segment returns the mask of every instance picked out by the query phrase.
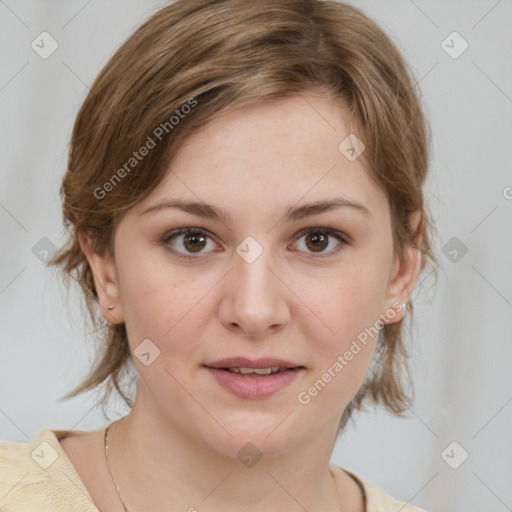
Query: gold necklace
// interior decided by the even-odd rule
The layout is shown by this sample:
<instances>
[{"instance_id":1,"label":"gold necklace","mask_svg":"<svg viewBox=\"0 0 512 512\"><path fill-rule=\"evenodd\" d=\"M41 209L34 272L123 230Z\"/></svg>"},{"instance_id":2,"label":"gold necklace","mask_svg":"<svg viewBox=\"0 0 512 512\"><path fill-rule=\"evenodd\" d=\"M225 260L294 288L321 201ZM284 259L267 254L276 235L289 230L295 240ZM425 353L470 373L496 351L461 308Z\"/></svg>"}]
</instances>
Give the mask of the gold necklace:
<instances>
[{"instance_id":1,"label":"gold necklace","mask_svg":"<svg viewBox=\"0 0 512 512\"><path fill-rule=\"evenodd\" d=\"M120 500L124 508L125 512L129 512L121 496L119 488L116 482L112 473L108 458L108 435L110 427L119 420L115 421L106 427L104 436L105 456L108 469L111 477L114 484ZM338 500L341 508L341 503L337 488L336 488Z\"/></svg>"},{"instance_id":2,"label":"gold necklace","mask_svg":"<svg viewBox=\"0 0 512 512\"><path fill-rule=\"evenodd\" d=\"M116 482L112 473L108 458L108 434L110 427L116 422L112 423L106 427L105 432L104 438L105 454L106 461L109 473L115 486L117 492L120 500L124 508L125 512L128 512L127 508L123 500L122 500L119 488ZM118 421L120 420L115 420Z\"/></svg>"}]
</instances>

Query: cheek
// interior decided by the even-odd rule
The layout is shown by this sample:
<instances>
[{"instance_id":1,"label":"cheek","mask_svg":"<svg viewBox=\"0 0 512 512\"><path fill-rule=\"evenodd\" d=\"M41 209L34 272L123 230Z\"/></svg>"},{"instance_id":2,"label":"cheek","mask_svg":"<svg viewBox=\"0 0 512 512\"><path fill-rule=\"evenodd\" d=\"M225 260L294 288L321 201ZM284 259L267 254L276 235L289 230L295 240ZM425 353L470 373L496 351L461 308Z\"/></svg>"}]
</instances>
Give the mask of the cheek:
<instances>
[{"instance_id":1,"label":"cheek","mask_svg":"<svg viewBox=\"0 0 512 512\"><path fill-rule=\"evenodd\" d=\"M118 263L121 298L129 342L133 350L145 339L150 339L161 349L163 357L172 352L173 357L194 352L200 340L199 333L208 319L208 293L219 280L219 276L206 273L199 275L194 270L170 265L164 256L149 259L144 251L133 251L127 259Z\"/></svg>"},{"instance_id":2,"label":"cheek","mask_svg":"<svg viewBox=\"0 0 512 512\"><path fill-rule=\"evenodd\" d=\"M362 385L368 372L379 337L379 305L381 301L379 296L372 295L373 291L366 293L364 288L357 284L357 298L350 293L354 291L354 287L340 285L338 291L344 292L330 297L332 301L325 301L319 312L329 329L323 328L323 335L310 337L310 352L315 355L309 378L297 397L299 404L308 407L309 411L320 423L334 418L343 411Z\"/></svg>"},{"instance_id":3,"label":"cheek","mask_svg":"<svg viewBox=\"0 0 512 512\"><path fill-rule=\"evenodd\" d=\"M385 306L387 279L391 258L381 257L387 253L368 252L351 261L347 258L346 264L335 277L314 288L304 286L301 292L305 298L304 303L311 304L316 316L308 315L310 340L315 356L311 377L308 381L309 387L304 388L298 398L299 403L303 405L314 404L315 414L326 418L340 413L357 392L366 377L378 341L381 324L379 320Z\"/></svg>"},{"instance_id":4,"label":"cheek","mask_svg":"<svg viewBox=\"0 0 512 512\"><path fill-rule=\"evenodd\" d=\"M384 253L368 252L368 254L359 254L347 259L340 266L339 272L330 274L323 279L318 280L313 287L310 282L301 281L302 285L298 294L315 314L315 321L318 326L315 330L315 338L319 340L319 349L336 350L341 350L367 328L374 326L384 312L389 272L392 258L382 257Z\"/></svg>"}]
</instances>

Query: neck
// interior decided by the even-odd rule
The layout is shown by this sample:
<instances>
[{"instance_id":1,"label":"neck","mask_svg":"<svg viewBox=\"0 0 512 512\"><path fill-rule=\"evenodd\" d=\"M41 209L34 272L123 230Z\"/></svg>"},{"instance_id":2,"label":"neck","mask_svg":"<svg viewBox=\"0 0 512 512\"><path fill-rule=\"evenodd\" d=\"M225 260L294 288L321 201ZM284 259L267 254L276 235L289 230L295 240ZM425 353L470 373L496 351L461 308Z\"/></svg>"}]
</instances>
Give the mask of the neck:
<instances>
[{"instance_id":1,"label":"neck","mask_svg":"<svg viewBox=\"0 0 512 512\"><path fill-rule=\"evenodd\" d=\"M134 407L128 415L111 427L109 438L109 461L123 500L129 510L152 510L156 512L172 509L193 512L206 509L210 512L281 510L335 511L344 510L340 506L339 488L329 468L329 462L336 436L337 422L310 438L280 453L272 452L272 456L264 456L256 462L249 457L255 454L255 449L243 442L234 445L244 447L241 452L234 449L232 454L223 453L204 440L191 438L188 430L179 428L162 418L147 400L142 399L138 392Z\"/></svg>"}]
</instances>

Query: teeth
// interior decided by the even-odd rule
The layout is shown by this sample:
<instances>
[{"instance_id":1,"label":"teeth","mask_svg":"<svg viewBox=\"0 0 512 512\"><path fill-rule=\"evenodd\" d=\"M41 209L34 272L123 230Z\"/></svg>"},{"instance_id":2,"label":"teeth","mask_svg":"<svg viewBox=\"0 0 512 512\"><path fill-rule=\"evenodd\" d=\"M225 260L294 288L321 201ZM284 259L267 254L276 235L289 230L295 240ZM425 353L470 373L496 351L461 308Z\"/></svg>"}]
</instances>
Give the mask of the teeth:
<instances>
[{"instance_id":1,"label":"teeth","mask_svg":"<svg viewBox=\"0 0 512 512\"><path fill-rule=\"evenodd\" d=\"M268 368L257 369L249 368L228 368L229 371L237 373L246 374L250 374L255 373L259 375L268 375L272 373L277 373L280 369L280 367L270 367Z\"/></svg>"}]
</instances>

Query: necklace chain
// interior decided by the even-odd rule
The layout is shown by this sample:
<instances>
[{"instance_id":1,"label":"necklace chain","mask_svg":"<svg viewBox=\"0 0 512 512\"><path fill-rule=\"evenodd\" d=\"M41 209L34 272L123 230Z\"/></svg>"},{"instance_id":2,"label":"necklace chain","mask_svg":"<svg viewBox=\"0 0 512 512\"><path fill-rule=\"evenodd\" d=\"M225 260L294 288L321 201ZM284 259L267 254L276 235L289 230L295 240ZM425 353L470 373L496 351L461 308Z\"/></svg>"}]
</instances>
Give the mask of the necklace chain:
<instances>
[{"instance_id":1,"label":"necklace chain","mask_svg":"<svg viewBox=\"0 0 512 512\"><path fill-rule=\"evenodd\" d=\"M123 500L122 500L119 488L113 476L109 462L108 455L108 435L110 427L116 422L114 422L112 423L106 427L105 432L104 438L105 454L106 461L109 473L115 486L117 492L120 500L124 508L125 512L128 512L127 508Z\"/></svg>"},{"instance_id":2,"label":"necklace chain","mask_svg":"<svg viewBox=\"0 0 512 512\"><path fill-rule=\"evenodd\" d=\"M108 454L108 436L110 427L119 420L116 420L116 421L107 426L105 430L104 439L105 453L105 457L108 469L109 472L116 489L117 493L125 511L125 512L129 512L123 500L122 499L119 488L115 480L109 463Z\"/></svg>"}]
</instances>

